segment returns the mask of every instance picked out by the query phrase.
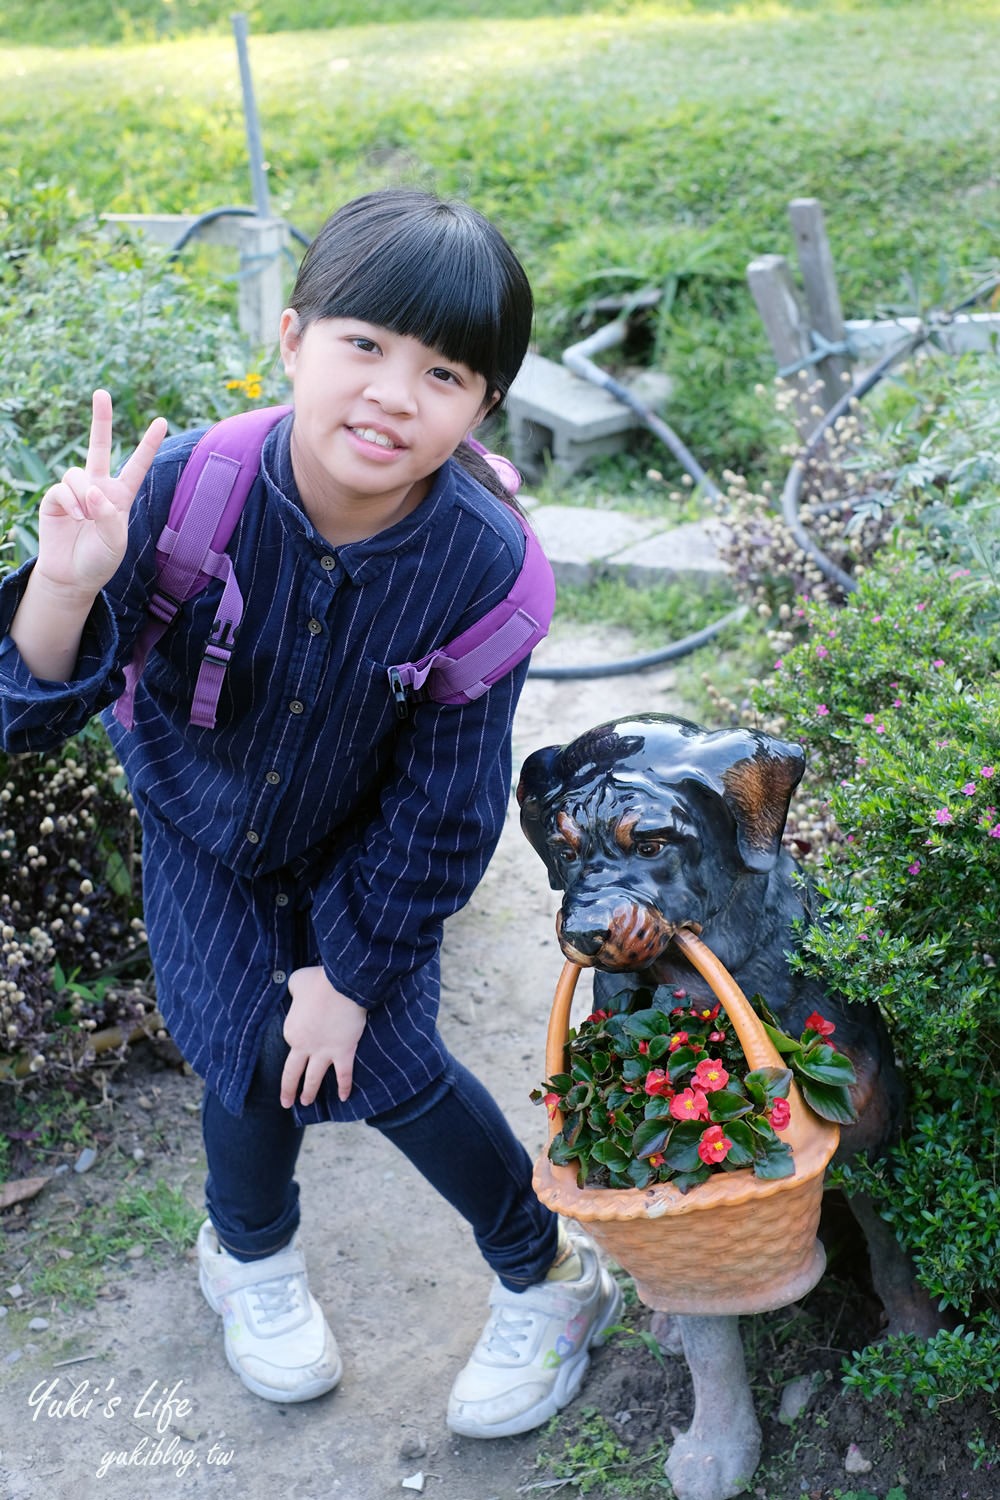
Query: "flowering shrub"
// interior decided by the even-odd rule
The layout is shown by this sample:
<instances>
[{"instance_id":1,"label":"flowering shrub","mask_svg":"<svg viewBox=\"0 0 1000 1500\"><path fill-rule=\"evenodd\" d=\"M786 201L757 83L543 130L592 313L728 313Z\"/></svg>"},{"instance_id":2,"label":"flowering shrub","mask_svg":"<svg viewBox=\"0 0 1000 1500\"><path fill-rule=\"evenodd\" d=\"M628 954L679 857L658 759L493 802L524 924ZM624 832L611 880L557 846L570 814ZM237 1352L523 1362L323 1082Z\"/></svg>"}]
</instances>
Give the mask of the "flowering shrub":
<instances>
[{"instance_id":1,"label":"flowering shrub","mask_svg":"<svg viewBox=\"0 0 1000 1500\"><path fill-rule=\"evenodd\" d=\"M779 1135L790 1123L789 1089L793 1074L809 1105L826 1118L844 1123L855 1118L846 1086L855 1079L852 1064L827 1041L834 1026L814 1012L799 1042L782 1033L759 998L753 1002L771 1038L789 1066L747 1070L744 1055L720 1005L677 1005L683 991L637 989L620 992L568 1035L568 1072L556 1075L531 1097L546 1104L552 1118L560 1111L564 1125L549 1145L549 1156L556 1164L577 1164L578 1182L629 1189L669 1180L683 1193L706 1180L714 1172L750 1168L756 1177L774 1179L794 1173L791 1148Z\"/></svg>"},{"instance_id":2,"label":"flowering shrub","mask_svg":"<svg viewBox=\"0 0 1000 1500\"><path fill-rule=\"evenodd\" d=\"M30 757L33 774L25 774L28 757L0 756L0 1052L14 1055L28 1065L32 1074L73 1070L91 1060L85 1046L88 1033L139 1019L145 1006L123 977L129 972L145 974L148 964L142 921L136 841L138 828L121 772L103 730L94 725L53 757Z\"/></svg>"},{"instance_id":3,"label":"flowering shrub","mask_svg":"<svg viewBox=\"0 0 1000 1500\"><path fill-rule=\"evenodd\" d=\"M820 805L826 838L813 853L819 922L805 930L795 963L850 1000L877 1002L887 1019L909 1091L908 1117L897 1143L879 1161L856 1160L833 1174L848 1192L867 1191L913 1258L920 1280L941 1306L956 1309L982 1337L996 1337L1000 1307L1000 1196L1000 1014L998 893L1000 889L1000 641L992 589L955 564L933 568L925 559L893 553L863 577L857 591L841 609L800 599L802 638L776 659L773 673L752 692L756 721L776 725L806 748L811 797ZM866 1388L913 1384L891 1342L865 1357ZM957 1367L943 1387L959 1392Z\"/></svg>"}]
</instances>

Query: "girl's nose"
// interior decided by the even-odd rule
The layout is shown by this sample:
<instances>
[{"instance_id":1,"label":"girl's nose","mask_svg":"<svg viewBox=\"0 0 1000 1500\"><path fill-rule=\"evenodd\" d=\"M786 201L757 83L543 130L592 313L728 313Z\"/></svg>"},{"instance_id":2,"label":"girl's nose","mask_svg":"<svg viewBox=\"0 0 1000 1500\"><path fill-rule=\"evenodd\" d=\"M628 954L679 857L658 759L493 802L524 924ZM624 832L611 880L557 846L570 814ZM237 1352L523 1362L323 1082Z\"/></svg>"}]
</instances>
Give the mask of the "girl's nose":
<instances>
[{"instance_id":1,"label":"girl's nose","mask_svg":"<svg viewBox=\"0 0 1000 1500\"><path fill-rule=\"evenodd\" d=\"M380 406L385 413L412 414L417 410L416 392L412 379L405 371L391 366L389 361L384 361L366 385L365 396Z\"/></svg>"}]
</instances>

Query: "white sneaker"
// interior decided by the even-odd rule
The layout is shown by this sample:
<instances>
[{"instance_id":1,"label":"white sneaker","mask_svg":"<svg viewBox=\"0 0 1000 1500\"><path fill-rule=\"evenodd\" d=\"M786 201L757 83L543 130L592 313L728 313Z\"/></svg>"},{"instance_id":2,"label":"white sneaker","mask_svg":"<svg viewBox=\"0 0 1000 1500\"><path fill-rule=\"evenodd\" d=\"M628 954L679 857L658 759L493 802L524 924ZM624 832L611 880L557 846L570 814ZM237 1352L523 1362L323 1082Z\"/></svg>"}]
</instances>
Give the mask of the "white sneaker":
<instances>
[{"instance_id":1,"label":"white sneaker","mask_svg":"<svg viewBox=\"0 0 1000 1500\"><path fill-rule=\"evenodd\" d=\"M304 1256L297 1237L274 1255L248 1263L240 1262L223 1249L209 1220L201 1226L197 1243L201 1288L211 1308L223 1316L225 1351L230 1366L250 1392L269 1400L288 1404L312 1399L334 1388L341 1378L342 1364L336 1343L320 1308L308 1289Z\"/></svg>"},{"instance_id":2,"label":"white sneaker","mask_svg":"<svg viewBox=\"0 0 1000 1500\"><path fill-rule=\"evenodd\" d=\"M618 1318L622 1302L621 1289L601 1264L596 1251L588 1241L574 1241L584 1267L576 1281L546 1281L515 1294L496 1282L490 1298L491 1315L469 1360L453 1384L446 1421L453 1432L476 1438L503 1437L532 1430L543 1424L577 1394L589 1364L589 1349L603 1342L604 1333Z\"/></svg>"}]
</instances>

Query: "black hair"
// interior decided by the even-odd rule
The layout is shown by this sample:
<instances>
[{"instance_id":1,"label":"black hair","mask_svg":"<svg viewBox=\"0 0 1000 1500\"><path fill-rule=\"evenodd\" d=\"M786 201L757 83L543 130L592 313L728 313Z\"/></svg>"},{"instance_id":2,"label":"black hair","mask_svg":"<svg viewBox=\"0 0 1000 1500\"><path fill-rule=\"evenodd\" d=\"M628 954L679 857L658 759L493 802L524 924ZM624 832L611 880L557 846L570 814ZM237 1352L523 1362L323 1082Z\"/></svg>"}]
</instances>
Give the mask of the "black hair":
<instances>
[{"instance_id":1,"label":"black hair","mask_svg":"<svg viewBox=\"0 0 1000 1500\"><path fill-rule=\"evenodd\" d=\"M482 376L494 409L501 404L527 352L533 313L532 292L524 269L500 231L473 207L418 190L402 188L377 191L352 200L331 214L304 254L289 304L298 314L303 328L311 321L332 317L355 317L417 340ZM509 501L510 497L488 465L463 442L455 456L485 487Z\"/></svg>"}]
</instances>

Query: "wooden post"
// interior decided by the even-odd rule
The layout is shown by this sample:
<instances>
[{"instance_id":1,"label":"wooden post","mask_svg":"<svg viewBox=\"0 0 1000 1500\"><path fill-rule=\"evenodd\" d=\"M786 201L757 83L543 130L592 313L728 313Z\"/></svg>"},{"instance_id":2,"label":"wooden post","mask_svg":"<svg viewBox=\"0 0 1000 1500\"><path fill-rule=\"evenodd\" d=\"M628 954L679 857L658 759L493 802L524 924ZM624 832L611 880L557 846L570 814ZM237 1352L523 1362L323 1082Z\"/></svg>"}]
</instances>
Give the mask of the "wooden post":
<instances>
[{"instance_id":1,"label":"wooden post","mask_svg":"<svg viewBox=\"0 0 1000 1500\"><path fill-rule=\"evenodd\" d=\"M748 283L769 338L779 370L795 365L810 354L812 348L808 323L804 316L785 256L768 254L751 261L747 269ZM797 374L788 376L789 382L796 391L796 426L802 436L812 433L818 420L811 408L815 401L807 393L813 367L806 366L806 378L801 380Z\"/></svg>"},{"instance_id":2,"label":"wooden post","mask_svg":"<svg viewBox=\"0 0 1000 1500\"><path fill-rule=\"evenodd\" d=\"M238 315L240 327L255 348L272 347L277 339L280 314L285 304L284 296L286 264L285 254L289 240L287 223L280 219L249 218L237 220L240 259Z\"/></svg>"},{"instance_id":3,"label":"wooden post","mask_svg":"<svg viewBox=\"0 0 1000 1500\"><path fill-rule=\"evenodd\" d=\"M843 343L845 330L833 260L826 232L823 212L819 199L798 197L790 202L789 211L808 308L811 328L830 344ZM829 410L844 393L845 383L842 377L850 372L850 360L844 353L821 358L815 366L822 388L824 410Z\"/></svg>"}]
</instances>

